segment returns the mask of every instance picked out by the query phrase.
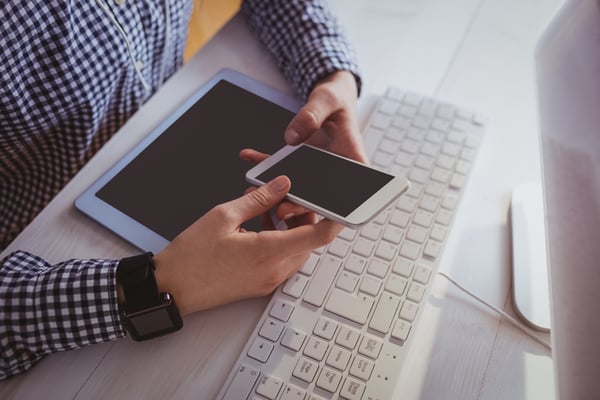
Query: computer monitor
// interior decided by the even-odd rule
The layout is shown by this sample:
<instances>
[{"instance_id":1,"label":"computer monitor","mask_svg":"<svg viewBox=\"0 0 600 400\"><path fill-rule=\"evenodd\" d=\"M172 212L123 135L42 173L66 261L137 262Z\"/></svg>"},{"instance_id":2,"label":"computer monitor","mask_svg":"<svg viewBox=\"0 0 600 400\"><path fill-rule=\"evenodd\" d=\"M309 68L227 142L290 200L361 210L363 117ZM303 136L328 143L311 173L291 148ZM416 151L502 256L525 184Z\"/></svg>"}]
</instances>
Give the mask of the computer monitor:
<instances>
[{"instance_id":1,"label":"computer monitor","mask_svg":"<svg viewBox=\"0 0 600 400\"><path fill-rule=\"evenodd\" d=\"M549 267L551 307L551 332L558 398L567 400L578 399L600 399L600 84L600 0L570 0L565 3L547 29L538 45L536 52L540 119L543 192L545 205L547 258Z\"/></svg>"}]
</instances>

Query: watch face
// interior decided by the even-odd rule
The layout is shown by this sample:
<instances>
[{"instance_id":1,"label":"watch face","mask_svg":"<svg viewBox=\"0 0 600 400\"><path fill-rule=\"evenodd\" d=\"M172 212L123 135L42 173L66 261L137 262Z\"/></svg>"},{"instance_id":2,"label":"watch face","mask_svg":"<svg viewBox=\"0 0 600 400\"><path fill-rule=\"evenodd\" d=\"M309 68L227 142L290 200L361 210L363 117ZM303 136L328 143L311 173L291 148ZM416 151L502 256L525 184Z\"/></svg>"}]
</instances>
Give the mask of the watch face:
<instances>
[{"instance_id":1,"label":"watch face","mask_svg":"<svg viewBox=\"0 0 600 400\"><path fill-rule=\"evenodd\" d=\"M149 339L179 330L183 326L183 322L174 302L168 295L165 303L158 306L130 314L124 316L124 322L127 330L132 338L137 341Z\"/></svg>"},{"instance_id":2,"label":"watch face","mask_svg":"<svg viewBox=\"0 0 600 400\"><path fill-rule=\"evenodd\" d=\"M131 317L130 318L130 323L134 326L136 331L139 336L144 337L154 333L172 329L174 324L169 314L168 310L163 308L152 312Z\"/></svg>"}]
</instances>

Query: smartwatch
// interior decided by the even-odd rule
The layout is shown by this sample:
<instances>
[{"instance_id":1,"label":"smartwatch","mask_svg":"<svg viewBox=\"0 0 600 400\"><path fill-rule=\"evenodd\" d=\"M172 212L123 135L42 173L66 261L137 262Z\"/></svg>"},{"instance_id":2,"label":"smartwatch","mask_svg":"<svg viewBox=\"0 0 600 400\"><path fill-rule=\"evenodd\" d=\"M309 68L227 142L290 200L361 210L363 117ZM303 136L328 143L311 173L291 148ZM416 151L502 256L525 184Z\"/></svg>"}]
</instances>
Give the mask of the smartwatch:
<instances>
[{"instance_id":1,"label":"smartwatch","mask_svg":"<svg viewBox=\"0 0 600 400\"><path fill-rule=\"evenodd\" d=\"M146 253L123 259L119 262L116 275L117 283L121 285L124 295L124 303L119 305L120 317L125 328L132 338L137 341L147 340L179 330L183 325L182 319L171 294L166 292L159 292L154 273L153 253Z\"/></svg>"}]
</instances>

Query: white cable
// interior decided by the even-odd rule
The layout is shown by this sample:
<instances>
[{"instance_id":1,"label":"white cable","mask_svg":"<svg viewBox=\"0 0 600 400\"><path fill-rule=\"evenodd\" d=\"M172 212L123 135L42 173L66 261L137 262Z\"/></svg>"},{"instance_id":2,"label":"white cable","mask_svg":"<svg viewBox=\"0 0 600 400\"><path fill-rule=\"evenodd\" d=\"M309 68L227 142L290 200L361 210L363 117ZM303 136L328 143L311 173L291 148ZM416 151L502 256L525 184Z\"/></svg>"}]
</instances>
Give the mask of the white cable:
<instances>
[{"instance_id":1,"label":"white cable","mask_svg":"<svg viewBox=\"0 0 600 400\"><path fill-rule=\"evenodd\" d=\"M139 67L133 51L133 48L127 36L127 35L106 4L105 4L100 0L96 0L96 2L112 22L123 38L125 42L131 61L133 64L137 75L144 88L145 92L145 97L147 97L151 91L151 87L148 83L143 76Z\"/></svg>"},{"instance_id":2,"label":"white cable","mask_svg":"<svg viewBox=\"0 0 600 400\"><path fill-rule=\"evenodd\" d=\"M533 339L537 342L550 350L552 349L550 344L543 340L539 338L531 332L518 321L503 311L487 302L476 295L464 287L448 275L441 271L437 274L445 278L459 289L476 300L480 302L498 313L509 321L517 328L528 336Z\"/></svg>"}]
</instances>

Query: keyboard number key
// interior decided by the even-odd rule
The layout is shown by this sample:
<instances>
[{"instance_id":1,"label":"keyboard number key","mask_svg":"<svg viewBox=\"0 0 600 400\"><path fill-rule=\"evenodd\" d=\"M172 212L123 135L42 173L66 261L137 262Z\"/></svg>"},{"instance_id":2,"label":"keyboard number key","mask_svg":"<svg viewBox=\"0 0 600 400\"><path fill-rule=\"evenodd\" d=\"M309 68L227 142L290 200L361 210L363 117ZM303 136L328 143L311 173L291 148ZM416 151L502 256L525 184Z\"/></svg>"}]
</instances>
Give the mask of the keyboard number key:
<instances>
[{"instance_id":1,"label":"keyboard number key","mask_svg":"<svg viewBox=\"0 0 600 400\"><path fill-rule=\"evenodd\" d=\"M329 368L325 367L321 370L318 380L317 378L316 386L331 393L335 393L339 386L342 376L342 374Z\"/></svg>"},{"instance_id":2,"label":"keyboard number key","mask_svg":"<svg viewBox=\"0 0 600 400\"><path fill-rule=\"evenodd\" d=\"M351 352L348 351L336 346L334 346L327 357L326 364L341 371L345 370L351 357Z\"/></svg>"},{"instance_id":3,"label":"keyboard number key","mask_svg":"<svg viewBox=\"0 0 600 400\"><path fill-rule=\"evenodd\" d=\"M313 381L318 369L318 365L317 363L307 359L308 358L301 357L298 361L294 370L292 373L293 376L303 381L310 383Z\"/></svg>"},{"instance_id":4,"label":"keyboard number key","mask_svg":"<svg viewBox=\"0 0 600 400\"><path fill-rule=\"evenodd\" d=\"M309 357L318 361L322 361L329 346L326 342L313 336L309 340L304 350L303 354Z\"/></svg>"},{"instance_id":5,"label":"keyboard number key","mask_svg":"<svg viewBox=\"0 0 600 400\"><path fill-rule=\"evenodd\" d=\"M365 381L367 381L370 377L374 367L374 362L359 356L356 356L349 371L352 376L359 378Z\"/></svg>"},{"instance_id":6,"label":"keyboard number key","mask_svg":"<svg viewBox=\"0 0 600 400\"><path fill-rule=\"evenodd\" d=\"M337 323L330 320L324 318L320 318L315 325L313 332L316 335L327 340L331 340L334 336L335 332L337 328Z\"/></svg>"},{"instance_id":7,"label":"keyboard number key","mask_svg":"<svg viewBox=\"0 0 600 400\"><path fill-rule=\"evenodd\" d=\"M362 383L354 380L350 378L346 378L341 390L340 395L341 398L349 400L361 400L362 396L366 386Z\"/></svg>"},{"instance_id":8,"label":"keyboard number key","mask_svg":"<svg viewBox=\"0 0 600 400\"><path fill-rule=\"evenodd\" d=\"M340 345L349 349L354 349L360 337L360 333L356 331L346 327L342 327L339 332L336 338L335 342Z\"/></svg>"}]
</instances>

